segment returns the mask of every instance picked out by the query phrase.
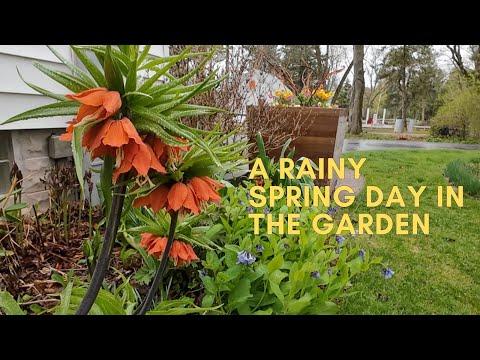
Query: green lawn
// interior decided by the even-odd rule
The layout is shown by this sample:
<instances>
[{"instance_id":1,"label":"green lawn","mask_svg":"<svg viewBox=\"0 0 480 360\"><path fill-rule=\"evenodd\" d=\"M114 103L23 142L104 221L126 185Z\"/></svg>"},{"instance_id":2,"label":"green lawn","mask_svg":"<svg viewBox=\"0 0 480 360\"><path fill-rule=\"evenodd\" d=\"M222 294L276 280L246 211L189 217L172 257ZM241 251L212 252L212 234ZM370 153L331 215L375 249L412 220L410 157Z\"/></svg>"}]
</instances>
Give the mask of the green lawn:
<instances>
[{"instance_id":1,"label":"green lawn","mask_svg":"<svg viewBox=\"0 0 480 360\"><path fill-rule=\"evenodd\" d=\"M395 150L387 151L355 152L344 154L344 157L367 158L366 162L362 169L367 184L379 186L384 192L390 190L392 186L398 185L403 194L408 194L407 185L411 185L417 188L422 185L428 186L423 195L420 209L415 209L409 196L405 195L407 209L381 207L373 209L366 208L364 200L364 191L357 200L358 208L352 207L349 211L353 214L383 212L389 214L401 212L430 212L430 235L362 235L352 239L375 255L383 257L383 263L395 271L393 278L386 280L382 277L380 268L374 268L369 272L356 278L352 291L358 291L342 304L341 313L348 314L480 314L480 199L475 199L465 194L463 208L436 208L436 185L448 185L442 174L446 164L453 159L479 157L479 152L432 150Z\"/></svg>"}]
</instances>

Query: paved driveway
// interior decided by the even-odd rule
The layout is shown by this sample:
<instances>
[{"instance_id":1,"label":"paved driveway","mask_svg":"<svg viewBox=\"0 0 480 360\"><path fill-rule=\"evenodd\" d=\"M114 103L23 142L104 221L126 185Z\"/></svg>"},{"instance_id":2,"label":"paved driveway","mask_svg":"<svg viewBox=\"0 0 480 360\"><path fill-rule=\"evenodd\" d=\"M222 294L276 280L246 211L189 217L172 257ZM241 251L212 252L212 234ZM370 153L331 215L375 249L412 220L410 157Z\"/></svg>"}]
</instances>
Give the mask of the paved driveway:
<instances>
[{"instance_id":1,"label":"paved driveway","mask_svg":"<svg viewBox=\"0 0 480 360\"><path fill-rule=\"evenodd\" d=\"M468 144L446 143L440 143L417 141L387 140L374 140L352 139L345 139L343 147L343 152L350 151L380 150L389 149L445 149L476 150L480 150L480 144Z\"/></svg>"}]
</instances>

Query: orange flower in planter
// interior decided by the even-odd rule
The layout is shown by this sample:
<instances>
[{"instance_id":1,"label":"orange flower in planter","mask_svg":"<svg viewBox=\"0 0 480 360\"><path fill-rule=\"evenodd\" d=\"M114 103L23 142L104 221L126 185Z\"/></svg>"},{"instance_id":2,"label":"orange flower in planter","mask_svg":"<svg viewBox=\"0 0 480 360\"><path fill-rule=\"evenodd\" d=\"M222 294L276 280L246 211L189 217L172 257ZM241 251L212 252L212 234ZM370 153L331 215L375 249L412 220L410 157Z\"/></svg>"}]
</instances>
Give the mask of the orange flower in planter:
<instances>
[{"instance_id":1,"label":"orange flower in planter","mask_svg":"<svg viewBox=\"0 0 480 360\"><path fill-rule=\"evenodd\" d=\"M146 206L151 208L156 212L163 208L168 211L172 211L190 212L194 214L199 214L202 204L208 201L219 202L221 199L217 191L222 188L222 184L206 176L192 178L186 184L179 182L172 185L168 184L161 185L149 194L138 198L134 201L133 206L136 207Z\"/></svg>"},{"instance_id":2,"label":"orange flower in planter","mask_svg":"<svg viewBox=\"0 0 480 360\"><path fill-rule=\"evenodd\" d=\"M110 91L105 88L94 88L79 93L66 95L67 98L77 101L81 103L79 110L76 117L72 121L68 122L68 126L65 133L61 135L60 139L64 141L71 141L73 132L74 126L82 121L105 120L117 112L120 108L122 104L120 94L115 91Z\"/></svg>"},{"instance_id":3,"label":"orange flower in planter","mask_svg":"<svg viewBox=\"0 0 480 360\"><path fill-rule=\"evenodd\" d=\"M181 266L189 263L193 261L199 260L192 247L192 246L182 241L174 240L172 247L169 254L170 259L174 262L175 265ZM140 245L147 250L149 254L159 259L165 251L166 246L168 241L167 237L158 237L153 234L149 233L143 233L141 236L141 241Z\"/></svg>"}]
</instances>

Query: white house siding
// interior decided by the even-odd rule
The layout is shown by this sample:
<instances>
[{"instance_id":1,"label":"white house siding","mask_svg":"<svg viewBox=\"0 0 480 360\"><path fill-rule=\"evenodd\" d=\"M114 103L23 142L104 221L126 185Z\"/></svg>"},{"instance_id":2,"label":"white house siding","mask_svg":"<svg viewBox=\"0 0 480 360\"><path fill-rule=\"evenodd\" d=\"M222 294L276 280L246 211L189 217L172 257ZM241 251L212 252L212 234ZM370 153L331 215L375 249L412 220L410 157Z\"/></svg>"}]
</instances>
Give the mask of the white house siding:
<instances>
[{"instance_id":1,"label":"white house siding","mask_svg":"<svg viewBox=\"0 0 480 360\"><path fill-rule=\"evenodd\" d=\"M8 177L5 173L14 160L24 175L23 193L25 201L32 203L40 202L43 207L47 204L48 194L44 189L39 179L44 176L46 170L56 162L48 156L48 139L53 134L59 134L63 132L69 117L56 117L27 120L4 125L0 125L0 140L4 143L8 143L9 149L3 149L0 153L0 194L9 186L5 182ZM0 123L14 115L22 112L55 101L37 93L26 85L20 78L17 72L17 67L25 80L55 93L64 94L69 91L46 76L32 65L36 61L47 67L68 72L68 68L60 62L50 50L44 45L0 45ZM52 45L55 49L72 62L79 64L68 45ZM150 53L157 56L168 56L168 45L152 45ZM86 156L85 167L98 167L102 164L97 161L92 165Z\"/></svg>"}]
</instances>

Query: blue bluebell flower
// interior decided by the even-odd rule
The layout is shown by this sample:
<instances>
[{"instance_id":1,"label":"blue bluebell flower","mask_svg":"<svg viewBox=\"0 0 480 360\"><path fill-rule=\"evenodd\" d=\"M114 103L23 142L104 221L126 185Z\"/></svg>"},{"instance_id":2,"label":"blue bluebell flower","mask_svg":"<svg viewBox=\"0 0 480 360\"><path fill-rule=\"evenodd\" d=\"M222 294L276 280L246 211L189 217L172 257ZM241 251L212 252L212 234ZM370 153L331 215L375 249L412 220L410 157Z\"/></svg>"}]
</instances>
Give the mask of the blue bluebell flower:
<instances>
[{"instance_id":1,"label":"blue bluebell flower","mask_svg":"<svg viewBox=\"0 0 480 360\"><path fill-rule=\"evenodd\" d=\"M395 272L390 268L386 268L382 270L382 275L383 275L385 279L389 279L392 278Z\"/></svg>"},{"instance_id":2,"label":"blue bluebell flower","mask_svg":"<svg viewBox=\"0 0 480 360\"><path fill-rule=\"evenodd\" d=\"M264 247L262 245L258 244L258 246L257 244L255 248L256 250L256 251L260 253L264 251Z\"/></svg>"},{"instance_id":3,"label":"blue bluebell flower","mask_svg":"<svg viewBox=\"0 0 480 360\"><path fill-rule=\"evenodd\" d=\"M334 216L336 214L337 210L337 208L335 207L330 206L327 210L327 214L331 216Z\"/></svg>"},{"instance_id":4,"label":"blue bluebell flower","mask_svg":"<svg viewBox=\"0 0 480 360\"><path fill-rule=\"evenodd\" d=\"M340 235L336 235L336 238L335 238L339 246L342 246L345 241L345 237Z\"/></svg>"},{"instance_id":5,"label":"blue bluebell flower","mask_svg":"<svg viewBox=\"0 0 480 360\"><path fill-rule=\"evenodd\" d=\"M270 213L270 209L267 205L267 207L265 207L263 211L265 215L266 214L269 214Z\"/></svg>"},{"instance_id":6,"label":"blue bluebell flower","mask_svg":"<svg viewBox=\"0 0 480 360\"><path fill-rule=\"evenodd\" d=\"M247 209L248 214L249 213L253 213L254 211L253 207L251 206L250 205Z\"/></svg>"},{"instance_id":7,"label":"blue bluebell flower","mask_svg":"<svg viewBox=\"0 0 480 360\"><path fill-rule=\"evenodd\" d=\"M206 274L208 274L206 269L201 269L200 271L199 269L199 273L200 277L204 277L208 275Z\"/></svg>"},{"instance_id":8,"label":"blue bluebell flower","mask_svg":"<svg viewBox=\"0 0 480 360\"><path fill-rule=\"evenodd\" d=\"M364 249L360 249L358 255L359 253L359 258L360 256L363 262L365 260L366 252Z\"/></svg>"},{"instance_id":9,"label":"blue bluebell flower","mask_svg":"<svg viewBox=\"0 0 480 360\"><path fill-rule=\"evenodd\" d=\"M253 264L256 260L256 257L252 254L244 250L237 253L237 264L249 265Z\"/></svg>"},{"instance_id":10,"label":"blue bluebell flower","mask_svg":"<svg viewBox=\"0 0 480 360\"><path fill-rule=\"evenodd\" d=\"M244 202L240 200L239 203L240 206L244 206L246 204Z\"/></svg>"},{"instance_id":11,"label":"blue bluebell flower","mask_svg":"<svg viewBox=\"0 0 480 360\"><path fill-rule=\"evenodd\" d=\"M320 278L320 274L319 271L314 271L310 273L310 276L315 279L319 279Z\"/></svg>"}]
</instances>

